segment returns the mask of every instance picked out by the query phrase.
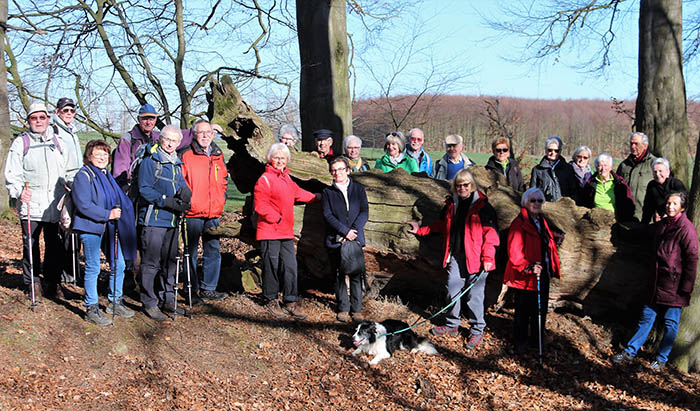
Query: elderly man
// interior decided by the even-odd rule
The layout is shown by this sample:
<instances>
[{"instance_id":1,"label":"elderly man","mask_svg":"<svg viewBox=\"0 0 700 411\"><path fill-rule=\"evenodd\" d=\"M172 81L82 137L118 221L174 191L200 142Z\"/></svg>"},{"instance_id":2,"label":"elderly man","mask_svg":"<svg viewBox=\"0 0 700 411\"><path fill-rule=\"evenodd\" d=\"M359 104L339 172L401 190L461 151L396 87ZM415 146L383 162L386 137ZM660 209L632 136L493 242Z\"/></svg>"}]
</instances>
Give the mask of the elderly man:
<instances>
[{"instance_id":1,"label":"elderly man","mask_svg":"<svg viewBox=\"0 0 700 411\"><path fill-rule=\"evenodd\" d=\"M419 172L424 172L431 176L433 172L433 161L423 147L424 141L424 134L422 130L418 128L412 128L408 134L408 141L409 143L406 147L406 153L413 158L418 166Z\"/></svg>"},{"instance_id":2,"label":"elderly man","mask_svg":"<svg viewBox=\"0 0 700 411\"><path fill-rule=\"evenodd\" d=\"M191 206L186 215L186 225L191 267L191 273L196 273L198 244L201 236L203 252L203 281L200 287L196 274L192 278L192 284L195 294L192 298L193 305L199 304L203 300L207 301L223 299L227 294L216 291L219 278L221 261L219 238L208 233L204 230L217 227L226 201L227 181L228 174L221 149L213 142L214 130L209 122L201 120L194 124L194 141L187 147L180 151L180 157L183 163L182 168L183 176L192 193Z\"/></svg>"},{"instance_id":3,"label":"elderly man","mask_svg":"<svg viewBox=\"0 0 700 411\"><path fill-rule=\"evenodd\" d=\"M135 157L136 152L141 144L154 144L160 139L160 134L155 130L158 114L154 107L149 104L144 104L139 110L137 119L138 123L128 132L121 136L116 149L114 153L112 173L116 180L125 192L128 192L128 188L131 182L130 167Z\"/></svg>"},{"instance_id":4,"label":"elderly man","mask_svg":"<svg viewBox=\"0 0 700 411\"><path fill-rule=\"evenodd\" d=\"M673 192L687 192L687 189L681 180L671 176L669 160L662 158L658 158L652 162L653 180L648 183L643 205L643 212L641 222L645 224L653 223L658 221L665 215L666 199L667 195Z\"/></svg>"},{"instance_id":5,"label":"elderly man","mask_svg":"<svg viewBox=\"0 0 700 411\"><path fill-rule=\"evenodd\" d=\"M313 132L316 148L314 152L321 158L329 161L335 158L332 147L333 141L333 134L331 130L324 129L320 129Z\"/></svg>"},{"instance_id":6,"label":"elderly man","mask_svg":"<svg viewBox=\"0 0 700 411\"><path fill-rule=\"evenodd\" d=\"M140 201L138 223L141 228L141 300L144 312L151 318L157 321L162 321L166 318L159 308L159 303L163 311L180 314L184 314L183 308L175 306L175 276L178 245L179 222L182 214L190 208L191 192L182 175L181 165L176 150L182 139L182 134L179 128L173 125L169 125L163 128L159 143L149 150L149 155L144 158L139 167L138 182ZM157 295L154 286L156 278L160 281Z\"/></svg>"},{"instance_id":7,"label":"elderly man","mask_svg":"<svg viewBox=\"0 0 700 411\"><path fill-rule=\"evenodd\" d=\"M643 132L636 132L631 134L629 138L630 154L617 168L617 174L623 178L628 184L633 196L635 205L634 217L641 222L643 211L643 204L647 186L649 182L653 179L652 164L657 158L648 151L649 139Z\"/></svg>"},{"instance_id":8,"label":"elderly man","mask_svg":"<svg viewBox=\"0 0 700 411\"><path fill-rule=\"evenodd\" d=\"M445 146L446 154L439 160L435 164L432 177L435 179L448 180L452 180L459 170L466 169L475 164L464 154L462 153L463 147L463 138L459 135L454 134L446 136L445 140Z\"/></svg>"},{"instance_id":9,"label":"elderly man","mask_svg":"<svg viewBox=\"0 0 700 411\"><path fill-rule=\"evenodd\" d=\"M7 191L12 199L19 199L18 207L23 238L23 280L27 288L34 287L28 293L37 300L43 293L38 274L42 271L47 288L43 296L50 297L61 297L62 291L58 286L62 266L63 248L61 244L59 234L57 202L66 191L65 186L74 177L66 172L73 159L69 151L63 148L60 140L49 125L49 114L44 103L35 103L30 106L26 117L29 127L28 131L15 138L10 147L4 171ZM41 267L39 237L43 230L45 247L43 271ZM32 250L28 248L28 239L31 235ZM30 251L34 265L30 267Z\"/></svg>"}]
</instances>

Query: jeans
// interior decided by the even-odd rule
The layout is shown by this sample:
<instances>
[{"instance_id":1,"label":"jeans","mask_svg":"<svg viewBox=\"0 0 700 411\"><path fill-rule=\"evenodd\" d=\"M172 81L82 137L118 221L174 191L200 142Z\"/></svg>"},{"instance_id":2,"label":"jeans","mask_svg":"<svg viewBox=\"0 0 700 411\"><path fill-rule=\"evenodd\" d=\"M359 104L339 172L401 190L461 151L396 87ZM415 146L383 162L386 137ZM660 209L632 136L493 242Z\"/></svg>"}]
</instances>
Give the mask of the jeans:
<instances>
[{"instance_id":1,"label":"jeans","mask_svg":"<svg viewBox=\"0 0 700 411\"><path fill-rule=\"evenodd\" d=\"M85 257L85 272L84 277L85 303L86 307L93 305L98 304L98 299L97 284L100 271L100 253L101 249L102 235L87 233L80 233L80 239L82 243ZM111 270L109 280L109 289L108 300L113 301L122 297L122 289L125 265L121 247L118 247L116 266L112 261L115 256L107 256L107 260L110 261Z\"/></svg>"},{"instance_id":2,"label":"jeans","mask_svg":"<svg viewBox=\"0 0 700 411\"><path fill-rule=\"evenodd\" d=\"M221 259L219 238L210 235L204 232L206 229L219 226L219 218L201 218L195 217L186 219L187 238L191 264L191 282L193 291L197 292L200 288L208 291L214 291L217 287L220 273ZM197 250L200 237L202 238L203 257L202 269L203 267L203 280L200 287L197 275Z\"/></svg>"},{"instance_id":3,"label":"jeans","mask_svg":"<svg viewBox=\"0 0 700 411\"><path fill-rule=\"evenodd\" d=\"M482 334L486 324L484 317L484 294L486 279L489 273L484 273L469 291L465 295L468 309L467 318L470 325L470 334ZM448 276L446 287L447 295L450 302L461 292L467 283L467 280L472 281L476 274L470 274L467 269L466 264L466 260L463 256L457 259L452 255L446 268ZM445 313L446 325L452 327L459 327L461 324L461 303L462 297L455 302L455 304Z\"/></svg>"},{"instance_id":4,"label":"jeans","mask_svg":"<svg viewBox=\"0 0 700 411\"><path fill-rule=\"evenodd\" d=\"M280 290L280 279L282 283L283 302L294 302L298 301L297 277L297 263L293 239L284 239L282 240L261 240L260 242L263 266L263 295L269 300L277 300L278 293Z\"/></svg>"},{"instance_id":5,"label":"jeans","mask_svg":"<svg viewBox=\"0 0 700 411\"><path fill-rule=\"evenodd\" d=\"M58 231L59 230L58 223L52 223L40 221L31 221L32 263L32 269L34 276L34 282L40 282L39 273L43 271L44 279L48 284L58 284L62 268L63 250ZM23 253L22 268L23 266L23 281L25 285L31 285L31 276L29 259L28 238L28 230L27 219L20 220L20 224L22 229ZM43 270L41 268L40 249L39 238L42 231L44 232L44 242L45 246Z\"/></svg>"},{"instance_id":6,"label":"jeans","mask_svg":"<svg viewBox=\"0 0 700 411\"><path fill-rule=\"evenodd\" d=\"M635 333L628 343L628 345L625 351L634 357L646 341L647 337L653 326L657 315L663 315L664 323L664 335L660 343L656 359L659 363L664 363L668 361L668 356L670 353L678 331L679 322L681 315L681 307L673 307L657 304L650 304L643 307L642 314Z\"/></svg>"}]
</instances>

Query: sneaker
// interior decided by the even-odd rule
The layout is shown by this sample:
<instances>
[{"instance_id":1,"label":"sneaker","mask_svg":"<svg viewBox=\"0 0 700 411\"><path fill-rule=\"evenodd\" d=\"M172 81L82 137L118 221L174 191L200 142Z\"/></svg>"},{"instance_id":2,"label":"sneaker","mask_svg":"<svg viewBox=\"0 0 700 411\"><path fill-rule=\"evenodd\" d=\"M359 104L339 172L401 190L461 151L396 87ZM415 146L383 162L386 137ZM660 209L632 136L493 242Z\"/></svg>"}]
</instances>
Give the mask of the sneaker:
<instances>
[{"instance_id":1,"label":"sneaker","mask_svg":"<svg viewBox=\"0 0 700 411\"><path fill-rule=\"evenodd\" d=\"M436 326L430 330L430 333L436 336L443 336L445 335L456 336L459 334L458 327L444 326Z\"/></svg>"},{"instance_id":2,"label":"sneaker","mask_svg":"<svg viewBox=\"0 0 700 411\"><path fill-rule=\"evenodd\" d=\"M346 323L350 322L351 320L350 316L349 316L348 312L339 312L336 317L336 318L339 322Z\"/></svg>"},{"instance_id":3,"label":"sneaker","mask_svg":"<svg viewBox=\"0 0 700 411\"><path fill-rule=\"evenodd\" d=\"M200 290L199 295L203 301L212 301L221 300L228 296L227 295L226 293L219 292L215 290Z\"/></svg>"},{"instance_id":4,"label":"sneaker","mask_svg":"<svg viewBox=\"0 0 700 411\"><path fill-rule=\"evenodd\" d=\"M659 362L657 359L650 364L650 369L653 371L660 371L664 369L666 365L666 363L664 362Z\"/></svg>"},{"instance_id":5,"label":"sneaker","mask_svg":"<svg viewBox=\"0 0 700 411\"><path fill-rule=\"evenodd\" d=\"M173 304L168 303L164 303L161 308L161 311L178 315L185 315L185 310L181 307L183 306L176 306L173 302Z\"/></svg>"},{"instance_id":6,"label":"sneaker","mask_svg":"<svg viewBox=\"0 0 700 411\"><path fill-rule=\"evenodd\" d=\"M166 320L167 318L161 311L158 307L159 306L155 306L151 307L144 307L143 310L146 315L150 318L156 321L161 322Z\"/></svg>"},{"instance_id":7,"label":"sneaker","mask_svg":"<svg viewBox=\"0 0 700 411\"><path fill-rule=\"evenodd\" d=\"M112 324L112 320L101 313L98 306L99 305L95 304L88 307L85 318L86 320L95 324L99 326L107 326Z\"/></svg>"},{"instance_id":8,"label":"sneaker","mask_svg":"<svg viewBox=\"0 0 700 411\"><path fill-rule=\"evenodd\" d=\"M482 334L470 334L470 335L467 342L466 347L467 350L472 350L474 349L482 343L483 339L483 338Z\"/></svg>"},{"instance_id":9,"label":"sneaker","mask_svg":"<svg viewBox=\"0 0 700 411\"><path fill-rule=\"evenodd\" d=\"M266 303L265 307L268 312L274 317L277 319L283 319L287 318L287 312L283 311L279 304L279 300L270 300Z\"/></svg>"},{"instance_id":10,"label":"sneaker","mask_svg":"<svg viewBox=\"0 0 700 411\"><path fill-rule=\"evenodd\" d=\"M120 298L116 301L116 305L111 303L107 304L105 309L105 313L110 314L115 314L120 317L125 318L132 318L135 312L125 306L122 299Z\"/></svg>"},{"instance_id":11,"label":"sneaker","mask_svg":"<svg viewBox=\"0 0 700 411\"><path fill-rule=\"evenodd\" d=\"M610 357L610 361L615 364L622 364L630 361L635 357L625 351L620 352Z\"/></svg>"},{"instance_id":12,"label":"sneaker","mask_svg":"<svg viewBox=\"0 0 700 411\"><path fill-rule=\"evenodd\" d=\"M285 311L296 320L300 321L307 318L307 314L303 312L298 302L287 302L284 307Z\"/></svg>"},{"instance_id":13,"label":"sneaker","mask_svg":"<svg viewBox=\"0 0 700 411\"><path fill-rule=\"evenodd\" d=\"M360 312L352 312L351 314L352 320L356 322L360 322L365 321L365 316Z\"/></svg>"}]
</instances>

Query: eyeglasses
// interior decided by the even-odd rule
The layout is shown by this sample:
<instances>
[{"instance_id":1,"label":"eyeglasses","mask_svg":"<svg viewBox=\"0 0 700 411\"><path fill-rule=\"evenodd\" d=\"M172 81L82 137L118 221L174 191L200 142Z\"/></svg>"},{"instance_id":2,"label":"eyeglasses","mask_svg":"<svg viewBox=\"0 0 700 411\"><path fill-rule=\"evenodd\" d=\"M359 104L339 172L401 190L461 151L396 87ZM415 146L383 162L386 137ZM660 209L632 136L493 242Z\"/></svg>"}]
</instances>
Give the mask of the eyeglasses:
<instances>
[{"instance_id":1,"label":"eyeglasses","mask_svg":"<svg viewBox=\"0 0 700 411\"><path fill-rule=\"evenodd\" d=\"M560 149L553 149L547 148L547 151L548 153L551 152L559 153L560 151Z\"/></svg>"},{"instance_id":2,"label":"eyeglasses","mask_svg":"<svg viewBox=\"0 0 700 411\"><path fill-rule=\"evenodd\" d=\"M471 186L472 183L470 182L466 183L463 183L455 184L455 187L460 188L465 188Z\"/></svg>"},{"instance_id":3,"label":"eyeglasses","mask_svg":"<svg viewBox=\"0 0 700 411\"><path fill-rule=\"evenodd\" d=\"M543 203L544 201L544 199L536 198L538 199L530 199L529 202L532 203Z\"/></svg>"},{"instance_id":4,"label":"eyeglasses","mask_svg":"<svg viewBox=\"0 0 700 411\"><path fill-rule=\"evenodd\" d=\"M67 107L60 110L62 113L66 113L66 114L70 113L74 113L77 111L73 108L71 108Z\"/></svg>"},{"instance_id":5,"label":"eyeglasses","mask_svg":"<svg viewBox=\"0 0 700 411\"><path fill-rule=\"evenodd\" d=\"M200 136L202 135L207 136L213 136L214 134L215 133L211 130L207 130L209 131L195 131L195 135Z\"/></svg>"},{"instance_id":6,"label":"eyeglasses","mask_svg":"<svg viewBox=\"0 0 700 411\"><path fill-rule=\"evenodd\" d=\"M348 169L345 167L341 167L343 168L339 168L331 169L331 173L334 174L335 174L342 171L346 171Z\"/></svg>"},{"instance_id":7,"label":"eyeglasses","mask_svg":"<svg viewBox=\"0 0 700 411\"><path fill-rule=\"evenodd\" d=\"M414 137L410 137L410 141L413 142L423 142L423 139L422 138Z\"/></svg>"},{"instance_id":8,"label":"eyeglasses","mask_svg":"<svg viewBox=\"0 0 700 411\"><path fill-rule=\"evenodd\" d=\"M587 156L576 156L576 159L581 159L586 160L590 158Z\"/></svg>"},{"instance_id":9,"label":"eyeglasses","mask_svg":"<svg viewBox=\"0 0 700 411\"><path fill-rule=\"evenodd\" d=\"M40 115L36 116L30 116L29 119L31 121L42 121L47 119L48 117L45 115Z\"/></svg>"},{"instance_id":10,"label":"eyeglasses","mask_svg":"<svg viewBox=\"0 0 700 411\"><path fill-rule=\"evenodd\" d=\"M446 144L446 148L454 148L458 145L456 144Z\"/></svg>"},{"instance_id":11,"label":"eyeglasses","mask_svg":"<svg viewBox=\"0 0 700 411\"><path fill-rule=\"evenodd\" d=\"M358 146L349 146L345 148L348 150L358 150L362 149Z\"/></svg>"},{"instance_id":12,"label":"eyeglasses","mask_svg":"<svg viewBox=\"0 0 700 411\"><path fill-rule=\"evenodd\" d=\"M509 149L507 148L496 148L494 151L497 153L505 153L509 152Z\"/></svg>"},{"instance_id":13,"label":"eyeglasses","mask_svg":"<svg viewBox=\"0 0 700 411\"><path fill-rule=\"evenodd\" d=\"M179 144L180 140L181 139L176 139L161 137L160 140L160 142L166 143Z\"/></svg>"},{"instance_id":14,"label":"eyeglasses","mask_svg":"<svg viewBox=\"0 0 700 411\"><path fill-rule=\"evenodd\" d=\"M147 117L140 117L139 120L146 121L154 122L156 121L156 117L152 117L151 116Z\"/></svg>"}]
</instances>

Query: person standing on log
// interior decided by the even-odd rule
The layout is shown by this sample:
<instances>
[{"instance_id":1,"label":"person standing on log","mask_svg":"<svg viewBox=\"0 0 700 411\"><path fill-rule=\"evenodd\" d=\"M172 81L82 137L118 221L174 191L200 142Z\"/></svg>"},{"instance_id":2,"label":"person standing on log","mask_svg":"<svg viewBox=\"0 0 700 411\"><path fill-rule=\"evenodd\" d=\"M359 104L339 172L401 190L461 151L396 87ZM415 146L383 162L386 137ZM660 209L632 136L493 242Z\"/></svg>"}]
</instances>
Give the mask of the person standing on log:
<instances>
[{"instance_id":1,"label":"person standing on log","mask_svg":"<svg viewBox=\"0 0 700 411\"><path fill-rule=\"evenodd\" d=\"M331 160L335 157L332 146L333 142L333 131L325 129L321 129L313 132L316 148L314 152L318 157L327 161Z\"/></svg>"},{"instance_id":2,"label":"person standing on log","mask_svg":"<svg viewBox=\"0 0 700 411\"><path fill-rule=\"evenodd\" d=\"M546 139L545 146L546 153L538 165L533 168L531 174L530 187L540 188L544 194L546 201L552 202L557 200L561 197L569 197L576 200L576 196L579 186L572 167L561 154L563 144L560 138L555 135Z\"/></svg>"},{"instance_id":3,"label":"person standing on log","mask_svg":"<svg viewBox=\"0 0 700 411\"><path fill-rule=\"evenodd\" d=\"M349 161L350 169L350 173L369 171L370 167L367 161L363 159L360 155L361 154L362 140L358 137L354 135L349 135L344 139L343 144L345 154Z\"/></svg>"},{"instance_id":4,"label":"person standing on log","mask_svg":"<svg viewBox=\"0 0 700 411\"><path fill-rule=\"evenodd\" d=\"M475 164L463 152L463 138L459 135L454 134L446 136L445 140L445 148L446 154L435 163L432 177L435 179L448 180L452 180L457 173L463 169L467 169Z\"/></svg>"},{"instance_id":5,"label":"person standing on log","mask_svg":"<svg viewBox=\"0 0 700 411\"><path fill-rule=\"evenodd\" d=\"M669 160L662 158L658 158L652 162L651 166L653 173L653 180L648 183L644 199L642 219L641 222L647 224L660 221L665 215L666 198L669 193L674 192L688 192L683 182L676 178L671 176Z\"/></svg>"},{"instance_id":6,"label":"person standing on log","mask_svg":"<svg viewBox=\"0 0 700 411\"><path fill-rule=\"evenodd\" d=\"M263 266L263 295L267 299L266 308L270 314L279 319L291 316L297 320L303 320L307 316L302 310L298 302L297 264L294 246L294 205L295 201L307 203L320 199L321 194L314 194L302 189L291 179L287 165L290 159L290 149L283 143L273 143L266 154L267 163L264 172L255 184L254 193L254 210L257 216L256 231L256 240L260 242ZM278 299L281 284L283 297L284 309L280 306Z\"/></svg>"},{"instance_id":7,"label":"person standing on log","mask_svg":"<svg viewBox=\"0 0 700 411\"><path fill-rule=\"evenodd\" d=\"M613 212L618 222L628 222L634 220L634 202L632 195L628 186L624 179L612 171L612 165L613 161L612 156L606 153L602 153L595 159L594 164L597 171L586 182L579 195L579 205L590 208L602 208Z\"/></svg>"},{"instance_id":8,"label":"person standing on log","mask_svg":"<svg viewBox=\"0 0 700 411\"><path fill-rule=\"evenodd\" d=\"M337 320L344 323L349 322L351 316L353 321L359 322L364 320L362 313L362 277L365 270L350 274L341 271L341 246L347 241L357 241L361 247L365 246L364 226L368 220L369 210L367 196L363 185L353 181L349 178L350 165L348 159L342 156L330 161L329 170L334 180L331 186L323 190L322 197L323 216L326 223L326 232L325 243L330 259L332 271L336 279ZM350 299L348 299L348 292L345 279L347 274L350 281Z\"/></svg>"},{"instance_id":9,"label":"person standing on log","mask_svg":"<svg viewBox=\"0 0 700 411\"><path fill-rule=\"evenodd\" d=\"M391 132L385 136L384 155L375 161L375 168L379 169L386 173L398 168L404 169L409 173L413 173L418 171L418 167L414 159L404 153L405 143L403 133L396 131L398 132Z\"/></svg>"},{"instance_id":10,"label":"person standing on log","mask_svg":"<svg viewBox=\"0 0 700 411\"><path fill-rule=\"evenodd\" d=\"M493 154L488 160L485 168L495 174L505 176L508 183L515 192L522 192L525 188L521 170L518 162L515 158L510 156L510 144L508 138L502 137L498 137L492 141L492 150Z\"/></svg>"},{"instance_id":11,"label":"person standing on log","mask_svg":"<svg viewBox=\"0 0 700 411\"><path fill-rule=\"evenodd\" d=\"M643 307L640 319L635 333L629 341L625 350L612 356L609 360L618 365L632 360L646 341L657 316L663 316L664 331L655 360L650 365L651 369L657 371L665 367L678 331L682 308L689 305L695 282L698 259L698 238L696 228L686 216L687 194L683 192L675 192L668 195L666 201L666 216L655 225L654 248L656 252L656 264L655 275L651 284L649 301Z\"/></svg>"},{"instance_id":12,"label":"person standing on log","mask_svg":"<svg viewBox=\"0 0 700 411\"><path fill-rule=\"evenodd\" d=\"M539 341L538 332L543 332L542 341L546 341L544 335L549 295L550 278L560 278L560 264L555 237L557 233L550 229L551 224L542 212L545 196L540 188L532 187L524 192L521 199L521 213L511 222L507 242L508 260L504 274L504 284L515 290L515 309L513 339L517 354L524 354L528 343L536 347ZM538 306L540 315L540 324L538 324Z\"/></svg>"},{"instance_id":13,"label":"person standing on log","mask_svg":"<svg viewBox=\"0 0 700 411\"><path fill-rule=\"evenodd\" d=\"M649 138L642 132L635 132L630 135L629 140L630 153L628 157L620 163L617 169L617 173L628 183L634 199L635 205L634 217L639 221L642 219L644 198L646 194L646 189L649 183L653 178L652 164L657 158L648 151Z\"/></svg>"},{"instance_id":14,"label":"person standing on log","mask_svg":"<svg viewBox=\"0 0 700 411\"><path fill-rule=\"evenodd\" d=\"M449 196L438 220L428 226L419 227L416 222L411 221L409 233L424 236L433 232L442 233L444 254L443 264L448 276L446 287L448 299L453 301L466 285L471 284L476 278L476 282L466 294L470 332L466 345L466 349L474 349L482 342L485 325L484 312L484 291L488 272L495 269L495 260L496 248L500 242L498 233L496 212L484 194L480 192L472 175L468 170L460 170L452 181L452 196ZM431 333L438 336L449 335L458 335L461 322L461 297L445 315L446 325L431 328Z\"/></svg>"},{"instance_id":15,"label":"person standing on log","mask_svg":"<svg viewBox=\"0 0 700 411\"><path fill-rule=\"evenodd\" d=\"M410 156L415 160L418 167L418 172L425 172L428 176L432 176L433 170L433 161L426 151L424 149L424 134L422 130L418 128L412 128L408 134L408 144L405 149L406 154Z\"/></svg>"}]
</instances>

